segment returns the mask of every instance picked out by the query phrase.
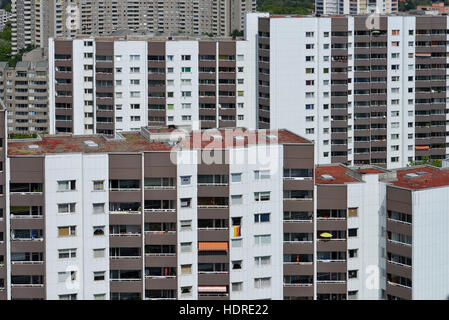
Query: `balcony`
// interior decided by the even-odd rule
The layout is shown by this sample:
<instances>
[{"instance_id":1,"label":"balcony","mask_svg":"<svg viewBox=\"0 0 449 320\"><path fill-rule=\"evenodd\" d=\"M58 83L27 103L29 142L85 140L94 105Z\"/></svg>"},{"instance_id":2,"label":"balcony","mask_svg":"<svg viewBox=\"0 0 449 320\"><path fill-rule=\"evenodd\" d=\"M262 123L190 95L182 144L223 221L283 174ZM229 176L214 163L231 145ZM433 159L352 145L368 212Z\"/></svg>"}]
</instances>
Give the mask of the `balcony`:
<instances>
[{"instance_id":1,"label":"balcony","mask_svg":"<svg viewBox=\"0 0 449 320\"><path fill-rule=\"evenodd\" d=\"M139 191L140 189L140 180L110 180L110 191Z\"/></svg>"},{"instance_id":2,"label":"balcony","mask_svg":"<svg viewBox=\"0 0 449 320\"><path fill-rule=\"evenodd\" d=\"M109 205L109 213L112 214L141 214L141 203L139 202L121 203L117 203L111 202Z\"/></svg>"},{"instance_id":3,"label":"balcony","mask_svg":"<svg viewBox=\"0 0 449 320\"><path fill-rule=\"evenodd\" d=\"M42 194L43 190L43 184L41 183L11 183L10 186L10 193L13 194L23 194L21 195L28 194Z\"/></svg>"},{"instance_id":4,"label":"balcony","mask_svg":"<svg viewBox=\"0 0 449 320\"><path fill-rule=\"evenodd\" d=\"M198 208L228 208L229 206L227 197L199 197L198 200L198 205L197 203Z\"/></svg>"},{"instance_id":5,"label":"balcony","mask_svg":"<svg viewBox=\"0 0 449 320\"><path fill-rule=\"evenodd\" d=\"M144 208L145 212L175 212L176 210L176 204L175 200L145 200L145 206Z\"/></svg>"}]
</instances>

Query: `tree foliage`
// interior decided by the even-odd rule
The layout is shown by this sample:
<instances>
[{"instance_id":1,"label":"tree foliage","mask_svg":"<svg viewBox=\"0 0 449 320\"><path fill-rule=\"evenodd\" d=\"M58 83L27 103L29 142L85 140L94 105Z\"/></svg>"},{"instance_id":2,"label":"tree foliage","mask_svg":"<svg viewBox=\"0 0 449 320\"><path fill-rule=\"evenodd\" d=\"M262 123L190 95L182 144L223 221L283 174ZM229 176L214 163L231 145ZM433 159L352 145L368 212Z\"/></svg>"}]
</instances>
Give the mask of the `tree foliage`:
<instances>
[{"instance_id":1,"label":"tree foliage","mask_svg":"<svg viewBox=\"0 0 449 320\"><path fill-rule=\"evenodd\" d=\"M258 11L263 12L268 12L272 14L308 14L314 11L314 0L258 0L257 4L258 6Z\"/></svg>"},{"instance_id":2,"label":"tree foliage","mask_svg":"<svg viewBox=\"0 0 449 320\"><path fill-rule=\"evenodd\" d=\"M431 165L437 167L442 167L442 161L437 159L432 160L429 158L425 156L423 156L421 161L410 161L410 163L406 166L413 166L426 165Z\"/></svg>"}]
</instances>

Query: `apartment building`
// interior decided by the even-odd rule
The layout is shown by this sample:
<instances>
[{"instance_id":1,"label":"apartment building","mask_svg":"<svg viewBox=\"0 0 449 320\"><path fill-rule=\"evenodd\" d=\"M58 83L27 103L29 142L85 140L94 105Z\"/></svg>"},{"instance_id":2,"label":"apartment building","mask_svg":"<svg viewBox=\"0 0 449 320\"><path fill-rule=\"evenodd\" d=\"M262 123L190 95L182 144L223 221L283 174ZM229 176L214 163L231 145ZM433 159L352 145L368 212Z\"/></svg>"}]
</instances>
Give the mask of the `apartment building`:
<instances>
[{"instance_id":1,"label":"apartment building","mask_svg":"<svg viewBox=\"0 0 449 320\"><path fill-rule=\"evenodd\" d=\"M256 111L253 107L256 93L256 76L255 61L252 53L256 47L256 38L249 41L218 38L163 37L159 38L128 36L124 38L107 37L101 38L81 38L73 40L50 39L49 50L49 77L50 133L63 133L84 134L99 133L112 135L116 132L135 130L139 131L142 126L160 127L166 125L188 125L195 129L235 127L255 128Z\"/></svg>"},{"instance_id":2,"label":"apartment building","mask_svg":"<svg viewBox=\"0 0 449 320\"><path fill-rule=\"evenodd\" d=\"M12 13L3 9L0 9L0 30L1 32L6 24L6 23L10 21L12 17Z\"/></svg>"},{"instance_id":3,"label":"apartment building","mask_svg":"<svg viewBox=\"0 0 449 320\"><path fill-rule=\"evenodd\" d=\"M368 14L372 13L383 14L390 14L398 12L398 0L330 0L315 0L315 13L320 14L328 15L345 14L357 15L358 14Z\"/></svg>"},{"instance_id":4,"label":"apartment building","mask_svg":"<svg viewBox=\"0 0 449 320\"><path fill-rule=\"evenodd\" d=\"M179 33L195 35L209 34L217 36L229 36L234 29L243 30L244 22L244 16L246 12L256 12L256 0L199 0L181 1L177 0L161 1L148 0L144 1L123 1L115 0L97 1L83 0L74 2L67 0L60 1L40 0L36 1L26 0L12 0L13 23L12 28L13 34L12 41L13 53L31 44L47 48L49 37L74 37L78 35L88 35L93 36L108 35L118 30L125 29L155 33Z\"/></svg>"},{"instance_id":5,"label":"apartment building","mask_svg":"<svg viewBox=\"0 0 449 320\"><path fill-rule=\"evenodd\" d=\"M23 56L23 60L17 63L15 67L9 67L8 62L0 62L0 97L3 101L7 114L7 129L8 133L20 133L31 134L49 132L48 103L48 61L42 54L41 49L37 49Z\"/></svg>"},{"instance_id":6,"label":"apartment building","mask_svg":"<svg viewBox=\"0 0 449 320\"><path fill-rule=\"evenodd\" d=\"M195 132L181 141L179 150L172 151L174 144L165 139L170 130L143 129L141 133L123 133L119 139L109 139L99 136L47 136L38 141L11 141L9 146L10 188L9 224L11 229L11 251L5 261L11 269L10 299L275 299L303 297L313 298L312 282L306 283L307 291L295 289L298 276L305 271L294 267L294 258L304 262L306 270L312 268L311 251L313 244L311 230L306 233L297 218L311 219L313 208L313 144L287 131L265 132L224 130L205 135ZM283 222L284 210L288 210L288 221ZM304 236L305 243L295 242ZM282 169L286 175L286 181L282 177ZM215 162L209 165L210 156Z\"/></svg>"},{"instance_id":7,"label":"apartment building","mask_svg":"<svg viewBox=\"0 0 449 320\"><path fill-rule=\"evenodd\" d=\"M447 58L448 18L444 16L382 16L373 20L367 16L313 17L298 17L260 16L252 13L248 18L249 30L258 30L258 128L286 128L316 142L315 155L317 163L346 163L351 165L374 164L390 168L404 167L412 160L418 160L425 156L434 159L445 159L449 153L447 146Z\"/></svg>"}]
</instances>

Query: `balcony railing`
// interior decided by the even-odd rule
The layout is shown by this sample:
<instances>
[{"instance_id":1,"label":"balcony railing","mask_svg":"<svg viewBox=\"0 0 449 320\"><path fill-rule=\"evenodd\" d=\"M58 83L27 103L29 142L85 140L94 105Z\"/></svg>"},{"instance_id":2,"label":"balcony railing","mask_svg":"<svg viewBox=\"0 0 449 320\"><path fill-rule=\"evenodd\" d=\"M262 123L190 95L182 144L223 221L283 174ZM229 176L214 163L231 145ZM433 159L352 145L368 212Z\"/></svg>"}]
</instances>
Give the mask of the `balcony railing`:
<instances>
[{"instance_id":1,"label":"balcony railing","mask_svg":"<svg viewBox=\"0 0 449 320\"><path fill-rule=\"evenodd\" d=\"M43 261L11 261L12 266L13 265L17 265L15 264L20 265L37 265L42 264L45 262Z\"/></svg>"},{"instance_id":2,"label":"balcony railing","mask_svg":"<svg viewBox=\"0 0 449 320\"><path fill-rule=\"evenodd\" d=\"M139 281L143 280L140 278L113 278L115 279L110 279L111 282L131 282Z\"/></svg>"},{"instance_id":3,"label":"balcony railing","mask_svg":"<svg viewBox=\"0 0 449 320\"><path fill-rule=\"evenodd\" d=\"M156 208L144 208L145 212L175 212L176 210L177 209L172 209Z\"/></svg>"},{"instance_id":4,"label":"balcony railing","mask_svg":"<svg viewBox=\"0 0 449 320\"><path fill-rule=\"evenodd\" d=\"M139 259L141 258L140 254L139 256L110 256L110 259Z\"/></svg>"},{"instance_id":5,"label":"balcony railing","mask_svg":"<svg viewBox=\"0 0 449 320\"><path fill-rule=\"evenodd\" d=\"M44 287L44 284L11 284L11 287Z\"/></svg>"},{"instance_id":6,"label":"balcony railing","mask_svg":"<svg viewBox=\"0 0 449 320\"><path fill-rule=\"evenodd\" d=\"M389 281L386 282L391 285L405 288L410 289L412 289L412 287L404 285Z\"/></svg>"},{"instance_id":7,"label":"balcony railing","mask_svg":"<svg viewBox=\"0 0 449 320\"><path fill-rule=\"evenodd\" d=\"M125 210L121 211L109 211L110 214L141 214L141 211Z\"/></svg>"}]
</instances>

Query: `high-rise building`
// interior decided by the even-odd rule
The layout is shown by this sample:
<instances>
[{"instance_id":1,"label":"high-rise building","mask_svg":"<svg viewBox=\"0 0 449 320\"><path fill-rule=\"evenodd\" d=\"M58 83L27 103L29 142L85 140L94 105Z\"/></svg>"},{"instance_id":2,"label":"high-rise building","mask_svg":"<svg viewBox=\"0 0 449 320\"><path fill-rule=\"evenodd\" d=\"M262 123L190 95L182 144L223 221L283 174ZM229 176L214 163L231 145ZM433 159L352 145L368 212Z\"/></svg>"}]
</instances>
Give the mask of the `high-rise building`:
<instances>
[{"instance_id":1,"label":"high-rise building","mask_svg":"<svg viewBox=\"0 0 449 320\"><path fill-rule=\"evenodd\" d=\"M406 166L411 160L420 160L424 157L443 160L449 155L447 121L447 51L448 18L444 16L391 16L277 17L261 17L251 14L248 20L258 31L258 128L285 128L316 142L315 155L317 163L378 164L390 168Z\"/></svg>"},{"instance_id":2,"label":"high-rise building","mask_svg":"<svg viewBox=\"0 0 449 320\"><path fill-rule=\"evenodd\" d=\"M353 15L362 14L368 14L372 13L385 14L397 13L399 0L315 0L315 13L320 14L328 15L345 14L345 15L349 14Z\"/></svg>"},{"instance_id":3,"label":"high-rise building","mask_svg":"<svg viewBox=\"0 0 449 320\"><path fill-rule=\"evenodd\" d=\"M178 33L194 35L209 34L219 36L229 36L234 29L243 30L244 20L244 13L256 11L256 0L197 0L181 1L177 0L161 1L148 0L144 1L125 1L115 0L97 1L83 0L74 2L67 0L60 1L40 0L13 0L12 4L13 22L13 53L29 45L48 46L48 37L74 37L78 35L108 35L116 31L126 29L154 33Z\"/></svg>"},{"instance_id":4,"label":"high-rise building","mask_svg":"<svg viewBox=\"0 0 449 320\"><path fill-rule=\"evenodd\" d=\"M42 49L38 48L24 55L22 60L17 63L15 67L9 67L8 62L0 62L0 97L3 101L7 116L7 129L8 133L20 133L31 134L49 132L48 79L48 60L43 53Z\"/></svg>"},{"instance_id":5,"label":"high-rise building","mask_svg":"<svg viewBox=\"0 0 449 320\"><path fill-rule=\"evenodd\" d=\"M89 38L70 40L50 39L49 52L49 95L51 110L50 132L80 134L101 133L112 135L116 132L135 130L139 131L141 126L190 125L195 129L234 127L255 128L255 110L254 106L256 83L256 73L254 56L256 39L249 41L239 41L226 38L152 37L131 37L119 39L111 37Z\"/></svg>"},{"instance_id":6,"label":"high-rise building","mask_svg":"<svg viewBox=\"0 0 449 320\"><path fill-rule=\"evenodd\" d=\"M448 262L445 227L449 222L446 209L449 204L449 170L426 166L389 170L374 166L349 167L338 164L314 166L313 143L288 131L254 131L223 129L212 132L187 131L164 128L144 128L139 132L120 133L114 138L101 135L79 136L43 136L36 139L6 141L6 135L1 138L3 144L0 232L0 298L5 299L226 299L303 299L334 300L357 299L447 299L449 279L446 268Z\"/></svg>"}]
</instances>

